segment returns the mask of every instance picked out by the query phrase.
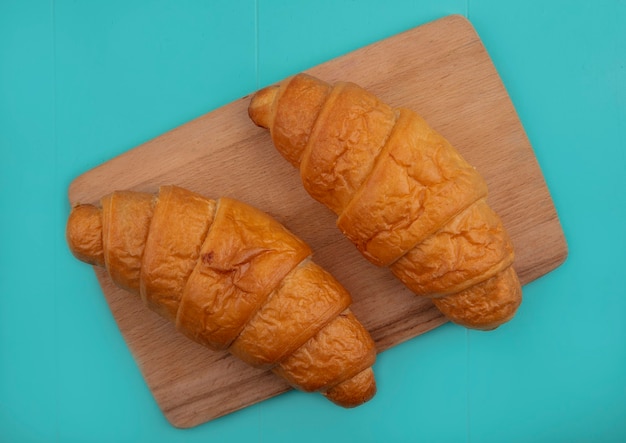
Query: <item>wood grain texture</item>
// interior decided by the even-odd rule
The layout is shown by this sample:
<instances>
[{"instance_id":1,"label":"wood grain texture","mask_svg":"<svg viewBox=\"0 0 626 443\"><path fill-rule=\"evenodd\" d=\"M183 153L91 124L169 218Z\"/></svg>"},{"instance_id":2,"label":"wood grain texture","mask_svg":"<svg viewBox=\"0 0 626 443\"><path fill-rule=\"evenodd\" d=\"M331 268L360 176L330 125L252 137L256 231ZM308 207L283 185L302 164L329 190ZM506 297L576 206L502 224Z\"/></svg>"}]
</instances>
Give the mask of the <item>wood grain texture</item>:
<instances>
[{"instance_id":1,"label":"wood grain texture","mask_svg":"<svg viewBox=\"0 0 626 443\"><path fill-rule=\"evenodd\" d=\"M349 80L361 85L392 105L413 108L443 134L485 177L490 188L489 202L502 218L516 246L515 267L524 285L559 266L567 256L567 245L551 198L530 144L509 97L483 45L470 23L461 16L450 16L413 29L312 68L306 71L327 81ZM247 116L248 97L244 97L145 143L75 178L69 189L70 203L93 203L112 190L129 189L153 192L162 184L177 184L212 198L227 196L252 204L274 217L313 247L315 261L334 274L353 296L353 311L370 331L380 352L443 324L445 320L428 300L414 296L386 269L378 269L366 261L335 227L335 215L305 194L297 171L276 152L266 131L254 126ZM103 270L95 270L102 289L120 329L156 400L168 420L176 427L194 426L287 391L289 386L270 373L250 368L230 355L206 350L175 331L174 327L142 306L141 301L115 287Z\"/></svg>"}]
</instances>

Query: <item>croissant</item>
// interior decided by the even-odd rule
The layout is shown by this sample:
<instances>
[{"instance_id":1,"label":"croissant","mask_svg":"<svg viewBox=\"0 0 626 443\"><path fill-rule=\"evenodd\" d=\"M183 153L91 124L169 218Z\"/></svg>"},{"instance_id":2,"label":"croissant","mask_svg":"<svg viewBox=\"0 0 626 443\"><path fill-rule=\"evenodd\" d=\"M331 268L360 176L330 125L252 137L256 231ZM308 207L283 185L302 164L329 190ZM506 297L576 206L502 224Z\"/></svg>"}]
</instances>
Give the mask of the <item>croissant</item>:
<instances>
[{"instance_id":1,"label":"croissant","mask_svg":"<svg viewBox=\"0 0 626 443\"><path fill-rule=\"evenodd\" d=\"M130 191L117 191L102 198L99 205L79 204L71 209L66 228L66 236L70 251L81 261L106 268L113 281L120 287L139 296L149 308L174 323L178 331L213 350L226 350L252 366L270 369L293 387L308 392L320 392L331 401L343 407L358 406L375 396L376 385L372 369L376 356L375 343L350 309L351 297L333 276L312 261L310 247L268 215L244 203L228 198L212 200L177 186L161 186L157 195Z\"/></svg>"},{"instance_id":2,"label":"croissant","mask_svg":"<svg viewBox=\"0 0 626 443\"><path fill-rule=\"evenodd\" d=\"M499 217L486 202L487 186L480 174L466 162L450 143L415 112L404 108L394 109L364 89L350 82L340 82L332 85L306 74L298 74L276 85L268 86L253 95L248 108L249 117L258 126L269 129L273 143L285 159L300 170L301 179L307 192L337 215L337 226L369 261L376 265L390 268L391 272L416 294L431 297L433 302L449 320L469 328L488 330L495 328L512 318L521 302L522 293L519 280L512 266L514 255L512 243Z\"/></svg>"}]
</instances>

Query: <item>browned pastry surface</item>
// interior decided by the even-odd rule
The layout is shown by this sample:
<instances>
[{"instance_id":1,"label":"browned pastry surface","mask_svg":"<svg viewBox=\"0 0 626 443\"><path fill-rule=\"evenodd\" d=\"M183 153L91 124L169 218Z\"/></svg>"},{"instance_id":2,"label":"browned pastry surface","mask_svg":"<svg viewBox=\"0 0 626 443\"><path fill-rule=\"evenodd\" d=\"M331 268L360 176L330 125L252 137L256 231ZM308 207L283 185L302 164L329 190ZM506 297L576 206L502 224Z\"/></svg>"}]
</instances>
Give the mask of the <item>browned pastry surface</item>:
<instances>
[{"instance_id":1,"label":"browned pastry surface","mask_svg":"<svg viewBox=\"0 0 626 443\"><path fill-rule=\"evenodd\" d=\"M514 253L511 241L500 219L486 203L487 185L482 177L443 136L429 126L425 120L412 110L391 108L367 91L352 83L340 82L332 85L306 74L298 74L278 84L263 89L253 96L248 111L250 118L259 126L269 129L276 148L290 163L299 168L303 184L309 194L337 214L337 226L369 261L379 266L387 266L409 288L417 294L435 298L435 303L450 320L468 327L489 329L510 320L521 302L521 287L513 269Z\"/></svg>"},{"instance_id":2,"label":"browned pastry surface","mask_svg":"<svg viewBox=\"0 0 626 443\"><path fill-rule=\"evenodd\" d=\"M372 370L376 354L375 345L369 334L350 311L351 297L334 277L312 261L310 248L270 216L241 202L227 198L212 200L176 186L162 186L157 195L120 190L102 198L100 206L78 205L73 208L68 219L66 235L69 248L77 258L85 262L106 268L115 283L142 298L148 307L176 324L178 330L194 340L212 349L226 349L252 366L271 369L297 389L320 392L333 402L345 407L353 407L371 399L377 390Z\"/></svg>"}]
</instances>

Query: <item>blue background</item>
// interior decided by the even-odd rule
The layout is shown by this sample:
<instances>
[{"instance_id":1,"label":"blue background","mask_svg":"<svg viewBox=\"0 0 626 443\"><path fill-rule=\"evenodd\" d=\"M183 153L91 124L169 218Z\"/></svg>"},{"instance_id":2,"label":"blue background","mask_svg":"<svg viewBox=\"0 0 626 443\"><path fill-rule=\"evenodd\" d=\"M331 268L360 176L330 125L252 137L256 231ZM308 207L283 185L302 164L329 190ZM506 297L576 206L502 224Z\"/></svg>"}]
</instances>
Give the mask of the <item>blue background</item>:
<instances>
[{"instance_id":1,"label":"blue background","mask_svg":"<svg viewBox=\"0 0 626 443\"><path fill-rule=\"evenodd\" d=\"M193 0L24 1L4 0L0 2L0 415L0 442L173 442L248 441L609 442L626 441L626 291L624 283L626 197L626 2L618 1L391 0L290 2L243 0L225 2ZM68 185L77 175L174 127L285 76L428 21L453 13L463 14L474 24L504 81L532 143L561 218L570 251L565 265L525 287L525 301L515 320L491 333L474 332L449 324L381 354L376 364L379 392L373 401L355 410L341 410L318 396L292 392L189 430L173 429L159 411L109 312L93 272L70 256L64 241Z\"/></svg>"}]
</instances>

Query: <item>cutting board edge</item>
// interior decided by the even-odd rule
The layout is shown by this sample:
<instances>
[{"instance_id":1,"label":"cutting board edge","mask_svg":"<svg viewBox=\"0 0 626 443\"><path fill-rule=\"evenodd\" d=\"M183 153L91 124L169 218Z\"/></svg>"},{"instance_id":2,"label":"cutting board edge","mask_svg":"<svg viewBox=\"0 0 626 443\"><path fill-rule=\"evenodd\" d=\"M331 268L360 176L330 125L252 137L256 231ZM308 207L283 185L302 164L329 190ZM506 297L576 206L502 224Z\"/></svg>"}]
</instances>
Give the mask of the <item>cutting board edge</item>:
<instances>
[{"instance_id":1,"label":"cutting board edge","mask_svg":"<svg viewBox=\"0 0 626 443\"><path fill-rule=\"evenodd\" d=\"M409 28L361 47L354 48L316 65L312 65L297 72L311 72L332 64L352 54L356 54L369 48L377 45L381 45L390 40L404 37L417 30L430 26L434 26L446 22L458 22L472 31L474 37L480 41L480 37L475 28L468 18L460 14L456 13L446 15ZM170 128L170 129L156 133L134 147L119 153L91 167L74 177L69 183L67 193L67 198L71 205L78 203L94 203L92 202L80 202L74 197L79 192L75 189L89 176L105 168L111 164L122 160L131 153L135 153L139 154L141 150L149 149L150 145L157 140L175 133L182 125ZM218 106L187 121L184 125L196 122L206 118L210 118L211 114L219 111L224 108L249 99L259 88L254 88L243 96L239 96L224 105ZM269 85L277 83L279 81L274 81L266 83Z\"/></svg>"}]
</instances>

